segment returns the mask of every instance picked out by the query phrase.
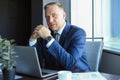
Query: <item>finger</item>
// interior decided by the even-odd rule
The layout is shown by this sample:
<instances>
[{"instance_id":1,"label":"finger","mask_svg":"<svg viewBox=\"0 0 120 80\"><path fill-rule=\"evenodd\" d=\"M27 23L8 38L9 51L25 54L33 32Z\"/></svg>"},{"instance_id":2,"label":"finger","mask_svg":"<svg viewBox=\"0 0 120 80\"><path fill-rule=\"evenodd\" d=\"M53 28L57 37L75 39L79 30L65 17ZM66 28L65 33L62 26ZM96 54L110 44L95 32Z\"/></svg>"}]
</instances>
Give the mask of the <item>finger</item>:
<instances>
[{"instance_id":1,"label":"finger","mask_svg":"<svg viewBox=\"0 0 120 80\"><path fill-rule=\"evenodd\" d=\"M41 28L45 26L42 25L38 25L37 28Z\"/></svg>"},{"instance_id":2,"label":"finger","mask_svg":"<svg viewBox=\"0 0 120 80\"><path fill-rule=\"evenodd\" d=\"M37 31L41 29L42 27L43 26L39 25L33 30L37 30Z\"/></svg>"}]
</instances>

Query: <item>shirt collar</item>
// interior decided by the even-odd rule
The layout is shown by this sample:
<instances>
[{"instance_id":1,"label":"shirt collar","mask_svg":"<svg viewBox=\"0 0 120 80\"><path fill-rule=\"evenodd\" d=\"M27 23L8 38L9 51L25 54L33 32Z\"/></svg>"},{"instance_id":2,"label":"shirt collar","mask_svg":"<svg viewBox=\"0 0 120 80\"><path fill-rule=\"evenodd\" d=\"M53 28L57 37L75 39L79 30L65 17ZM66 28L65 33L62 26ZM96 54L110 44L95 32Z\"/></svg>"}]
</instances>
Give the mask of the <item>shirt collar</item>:
<instances>
[{"instance_id":1,"label":"shirt collar","mask_svg":"<svg viewBox=\"0 0 120 80\"><path fill-rule=\"evenodd\" d=\"M61 29L57 31L60 35L61 35L66 24L66 21L65 23Z\"/></svg>"}]
</instances>

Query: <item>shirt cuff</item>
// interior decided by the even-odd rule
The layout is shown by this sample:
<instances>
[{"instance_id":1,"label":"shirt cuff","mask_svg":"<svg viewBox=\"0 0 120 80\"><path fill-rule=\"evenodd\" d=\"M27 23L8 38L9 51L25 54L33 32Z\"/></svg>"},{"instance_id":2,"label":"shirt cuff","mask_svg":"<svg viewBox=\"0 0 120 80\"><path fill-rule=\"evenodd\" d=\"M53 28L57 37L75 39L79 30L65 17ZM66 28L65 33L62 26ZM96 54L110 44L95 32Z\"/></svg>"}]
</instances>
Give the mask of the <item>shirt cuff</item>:
<instances>
[{"instance_id":1,"label":"shirt cuff","mask_svg":"<svg viewBox=\"0 0 120 80\"><path fill-rule=\"evenodd\" d=\"M32 46L36 44L37 40L33 40L35 41L29 41L29 46Z\"/></svg>"},{"instance_id":2,"label":"shirt cuff","mask_svg":"<svg viewBox=\"0 0 120 80\"><path fill-rule=\"evenodd\" d=\"M55 39L53 37L46 45L47 48L49 48Z\"/></svg>"}]
</instances>

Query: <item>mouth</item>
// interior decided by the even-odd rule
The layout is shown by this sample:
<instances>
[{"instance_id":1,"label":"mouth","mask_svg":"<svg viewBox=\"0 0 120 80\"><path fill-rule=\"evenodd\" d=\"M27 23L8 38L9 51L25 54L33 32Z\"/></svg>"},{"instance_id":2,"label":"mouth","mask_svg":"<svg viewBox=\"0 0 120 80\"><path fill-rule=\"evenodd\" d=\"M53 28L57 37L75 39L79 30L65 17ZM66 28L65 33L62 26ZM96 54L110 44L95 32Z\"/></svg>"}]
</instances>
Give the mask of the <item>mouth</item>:
<instances>
[{"instance_id":1,"label":"mouth","mask_svg":"<svg viewBox=\"0 0 120 80\"><path fill-rule=\"evenodd\" d=\"M53 25L48 26L50 27L50 29L54 31L55 29L56 31L56 27L57 26Z\"/></svg>"},{"instance_id":2,"label":"mouth","mask_svg":"<svg viewBox=\"0 0 120 80\"><path fill-rule=\"evenodd\" d=\"M55 28L55 24L50 24L49 27L51 28Z\"/></svg>"}]
</instances>

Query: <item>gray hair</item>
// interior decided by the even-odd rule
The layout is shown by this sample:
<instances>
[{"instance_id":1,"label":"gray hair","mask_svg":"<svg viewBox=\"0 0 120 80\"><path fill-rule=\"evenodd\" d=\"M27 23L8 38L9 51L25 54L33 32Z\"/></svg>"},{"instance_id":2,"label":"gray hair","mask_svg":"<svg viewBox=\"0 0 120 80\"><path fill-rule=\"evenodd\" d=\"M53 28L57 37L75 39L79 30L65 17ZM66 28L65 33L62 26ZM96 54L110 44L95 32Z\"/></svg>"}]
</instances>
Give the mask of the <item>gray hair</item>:
<instances>
[{"instance_id":1,"label":"gray hair","mask_svg":"<svg viewBox=\"0 0 120 80\"><path fill-rule=\"evenodd\" d=\"M63 9L64 12L64 9L62 5L58 2L51 2L47 4L44 6L45 11L49 6L53 5L57 5L59 8Z\"/></svg>"}]
</instances>

